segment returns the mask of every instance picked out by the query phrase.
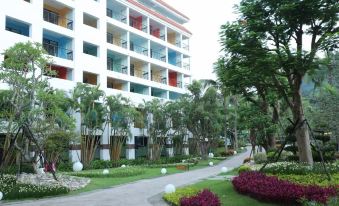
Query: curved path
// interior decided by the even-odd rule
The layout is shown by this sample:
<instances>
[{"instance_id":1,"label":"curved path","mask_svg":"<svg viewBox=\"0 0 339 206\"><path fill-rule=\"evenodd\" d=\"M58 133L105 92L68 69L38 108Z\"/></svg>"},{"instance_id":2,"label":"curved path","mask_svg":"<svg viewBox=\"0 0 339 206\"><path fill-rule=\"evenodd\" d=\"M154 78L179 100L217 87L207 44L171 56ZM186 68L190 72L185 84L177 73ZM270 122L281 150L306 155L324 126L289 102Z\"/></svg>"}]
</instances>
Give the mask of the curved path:
<instances>
[{"instance_id":1,"label":"curved path","mask_svg":"<svg viewBox=\"0 0 339 206\"><path fill-rule=\"evenodd\" d=\"M113 187L108 189L104 189L88 192L73 196L67 196L35 200L24 201L1 204L0 205L9 205L32 206L135 206L151 206L149 199L157 195L162 192L167 184L173 184L177 187L193 183L208 177L219 174L222 166L230 168L239 167L242 163L244 158L248 157L250 152L249 147L247 152L242 153L220 163L217 166L194 170L187 172L174 174L156 178L142 180L135 182ZM155 205L162 205L160 202Z\"/></svg>"}]
</instances>

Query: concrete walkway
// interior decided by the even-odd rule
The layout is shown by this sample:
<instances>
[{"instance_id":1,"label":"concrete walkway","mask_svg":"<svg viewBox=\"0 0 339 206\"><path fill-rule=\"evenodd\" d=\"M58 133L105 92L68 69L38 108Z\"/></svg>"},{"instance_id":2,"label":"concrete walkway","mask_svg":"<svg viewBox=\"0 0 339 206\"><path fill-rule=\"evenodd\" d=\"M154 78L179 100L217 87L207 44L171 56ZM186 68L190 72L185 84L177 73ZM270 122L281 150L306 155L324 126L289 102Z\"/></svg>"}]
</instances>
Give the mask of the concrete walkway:
<instances>
[{"instance_id":1,"label":"concrete walkway","mask_svg":"<svg viewBox=\"0 0 339 206\"><path fill-rule=\"evenodd\" d=\"M136 182L114 187L107 189L97 190L73 196L66 196L60 197L26 201L14 202L5 204L0 202L0 205L9 205L32 206L141 206L162 205L164 204L153 199L161 198L159 194L163 192L166 185L169 184L173 184L178 187L196 182L200 180L220 173L222 165L230 168L239 167L242 163L244 158L249 157L250 149L248 148L247 152L235 156L218 164L217 166L200 169L187 172L164 176L152 179L141 180Z\"/></svg>"}]
</instances>

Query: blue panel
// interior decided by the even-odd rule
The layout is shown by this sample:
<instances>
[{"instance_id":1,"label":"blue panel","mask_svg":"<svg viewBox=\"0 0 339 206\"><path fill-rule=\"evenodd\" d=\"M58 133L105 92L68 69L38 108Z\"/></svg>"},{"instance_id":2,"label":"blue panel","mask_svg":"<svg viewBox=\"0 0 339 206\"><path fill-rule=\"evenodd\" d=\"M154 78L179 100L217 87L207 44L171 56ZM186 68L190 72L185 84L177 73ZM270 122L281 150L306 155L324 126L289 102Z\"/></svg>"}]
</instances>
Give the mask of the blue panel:
<instances>
[{"instance_id":1,"label":"blue panel","mask_svg":"<svg viewBox=\"0 0 339 206\"><path fill-rule=\"evenodd\" d=\"M176 52L168 52L168 62L173 65L176 65L176 55L177 57Z\"/></svg>"}]
</instances>

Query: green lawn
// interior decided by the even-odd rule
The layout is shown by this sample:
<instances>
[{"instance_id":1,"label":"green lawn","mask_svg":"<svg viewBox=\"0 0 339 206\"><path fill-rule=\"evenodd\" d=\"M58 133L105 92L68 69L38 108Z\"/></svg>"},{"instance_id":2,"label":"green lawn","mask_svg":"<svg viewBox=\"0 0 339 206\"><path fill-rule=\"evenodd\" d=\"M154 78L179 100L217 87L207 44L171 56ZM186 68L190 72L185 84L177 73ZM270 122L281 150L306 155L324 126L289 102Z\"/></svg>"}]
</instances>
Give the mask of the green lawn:
<instances>
[{"instance_id":1,"label":"green lawn","mask_svg":"<svg viewBox=\"0 0 339 206\"><path fill-rule=\"evenodd\" d=\"M144 179L148 179L163 176L160 172L161 168L145 168L145 173L140 175L127 177L111 178L91 178L91 183L84 188L82 189L70 192L69 194L72 195L97 189L101 189L108 188L114 186L123 184L133 182ZM201 169L199 168L207 167L209 162L212 161L210 160L201 160L196 166L190 167L190 170ZM183 172L185 172L186 171L178 170L174 167L169 167L171 168L167 168L167 175ZM214 165L216 165L222 161L220 160L212 160L213 161Z\"/></svg>"}]
</instances>

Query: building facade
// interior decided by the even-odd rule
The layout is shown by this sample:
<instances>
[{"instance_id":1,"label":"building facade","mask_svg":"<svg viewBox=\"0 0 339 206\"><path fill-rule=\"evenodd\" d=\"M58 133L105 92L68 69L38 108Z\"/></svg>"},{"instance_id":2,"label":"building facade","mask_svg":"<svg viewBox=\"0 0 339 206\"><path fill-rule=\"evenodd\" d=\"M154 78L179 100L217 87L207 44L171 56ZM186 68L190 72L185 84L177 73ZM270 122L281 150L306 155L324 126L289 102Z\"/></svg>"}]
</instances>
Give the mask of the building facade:
<instances>
[{"instance_id":1,"label":"building facade","mask_svg":"<svg viewBox=\"0 0 339 206\"><path fill-rule=\"evenodd\" d=\"M161 0L2 0L0 10L0 52L18 42L32 41L41 43L53 61L52 69L58 74L49 81L54 88L70 91L79 82L95 85L100 85L100 89L105 91L106 95L114 95L119 93L130 98L135 105L155 98L160 98L165 100L175 100L186 92L185 85L190 83L191 79L190 64L189 41L191 34L183 25L189 21L187 17L166 3ZM130 138L126 144L126 158L131 159L141 155L147 144L147 138L144 137L145 131L136 125L132 130L133 138ZM108 142L110 129L106 128L96 157L105 160L109 159ZM76 146L71 149L71 157L74 162L79 156L80 148ZM77 117L78 125L80 131L80 117ZM0 61L5 57L1 56Z\"/></svg>"}]
</instances>

